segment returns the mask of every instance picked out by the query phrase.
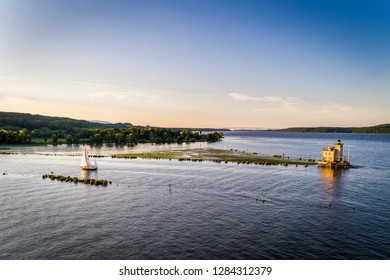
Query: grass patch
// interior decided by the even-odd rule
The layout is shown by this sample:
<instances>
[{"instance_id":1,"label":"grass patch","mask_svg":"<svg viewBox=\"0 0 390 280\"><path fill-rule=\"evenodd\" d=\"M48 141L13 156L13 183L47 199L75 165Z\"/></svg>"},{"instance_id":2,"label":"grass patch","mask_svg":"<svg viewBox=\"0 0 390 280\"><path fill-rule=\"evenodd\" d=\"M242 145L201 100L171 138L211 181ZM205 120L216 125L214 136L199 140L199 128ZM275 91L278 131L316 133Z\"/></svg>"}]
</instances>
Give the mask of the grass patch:
<instances>
[{"instance_id":1,"label":"grass patch","mask_svg":"<svg viewBox=\"0 0 390 280\"><path fill-rule=\"evenodd\" d=\"M180 158L180 154L170 153L132 153L130 154L114 154L110 157L115 158L134 159L138 158L149 159L176 159Z\"/></svg>"}]
</instances>

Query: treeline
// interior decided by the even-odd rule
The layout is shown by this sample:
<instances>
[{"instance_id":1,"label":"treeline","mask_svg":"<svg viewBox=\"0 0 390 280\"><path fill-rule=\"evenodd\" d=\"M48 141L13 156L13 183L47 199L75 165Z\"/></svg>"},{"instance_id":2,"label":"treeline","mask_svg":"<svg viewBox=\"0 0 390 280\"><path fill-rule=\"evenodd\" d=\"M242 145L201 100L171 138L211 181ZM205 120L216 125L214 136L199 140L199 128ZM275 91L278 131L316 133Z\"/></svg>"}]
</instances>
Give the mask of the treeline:
<instances>
[{"instance_id":1,"label":"treeline","mask_svg":"<svg viewBox=\"0 0 390 280\"><path fill-rule=\"evenodd\" d=\"M192 131L188 129L183 130L151 127L131 127L127 128L100 128L76 129L71 132L63 130L51 130L47 128L36 129L32 131L24 130L10 130L0 129L0 144L28 144L32 143L59 144L86 144L97 145L104 144L127 145L135 145L141 143L154 143L158 144L171 143L212 142L219 141L223 136L223 132L212 132L204 134L199 131Z\"/></svg>"},{"instance_id":2,"label":"treeline","mask_svg":"<svg viewBox=\"0 0 390 280\"><path fill-rule=\"evenodd\" d=\"M368 127L296 127L284 129L275 130L275 131L290 132L317 133L363 133L368 134L366 133L379 134L390 134L390 124L383 124L381 125L374 126Z\"/></svg>"},{"instance_id":3,"label":"treeline","mask_svg":"<svg viewBox=\"0 0 390 280\"><path fill-rule=\"evenodd\" d=\"M192 131L188 129L181 129L183 130L174 129L151 127L132 127L128 128L119 128L97 129L91 129L87 131L83 131L83 133L89 133L89 137L88 140L90 144L99 144L108 143L120 145L133 145L141 143L155 143L157 144L174 143L208 142L214 142L218 141L223 137L223 133L219 132L212 132L204 134L199 131Z\"/></svg>"},{"instance_id":4,"label":"treeline","mask_svg":"<svg viewBox=\"0 0 390 280\"><path fill-rule=\"evenodd\" d=\"M32 135L25 130L10 130L0 129L0 144L28 144L32 142Z\"/></svg>"},{"instance_id":5,"label":"treeline","mask_svg":"<svg viewBox=\"0 0 390 280\"><path fill-rule=\"evenodd\" d=\"M133 126L129 123L118 123L114 124L104 123L99 123L60 117L51 117L24 113L0 112L0 144L28 144L32 143L41 144L97 144L135 145L139 143L155 143L159 144L168 143L186 143L203 141L212 142L218 141L223 137L223 133L219 132L214 132L204 133L188 129L175 129L152 127Z\"/></svg>"},{"instance_id":6,"label":"treeline","mask_svg":"<svg viewBox=\"0 0 390 280\"><path fill-rule=\"evenodd\" d=\"M350 128L332 127L291 127L293 128L289 128L277 130L277 131L288 132L293 132L312 133L352 133L351 129Z\"/></svg>"},{"instance_id":7,"label":"treeline","mask_svg":"<svg viewBox=\"0 0 390 280\"><path fill-rule=\"evenodd\" d=\"M380 125L369 127L356 128L352 128L352 133L369 133L386 134L390 134L390 124L384 124Z\"/></svg>"}]
</instances>

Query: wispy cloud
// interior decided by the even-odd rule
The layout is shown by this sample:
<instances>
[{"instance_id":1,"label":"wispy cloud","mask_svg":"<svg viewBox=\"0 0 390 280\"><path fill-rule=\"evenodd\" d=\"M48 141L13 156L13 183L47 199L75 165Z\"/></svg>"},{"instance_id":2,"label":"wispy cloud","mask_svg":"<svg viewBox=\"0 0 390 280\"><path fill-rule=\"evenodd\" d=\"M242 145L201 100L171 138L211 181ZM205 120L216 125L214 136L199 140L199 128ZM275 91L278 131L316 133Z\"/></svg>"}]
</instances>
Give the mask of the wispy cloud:
<instances>
[{"instance_id":1,"label":"wispy cloud","mask_svg":"<svg viewBox=\"0 0 390 280\"><path fill-rule=\"evenodd\" d=\"M96 100L101 99L109 99L124 102L141 102L150 103L158 100L158 90L147 88L131 87L111 84L97 83L71 81L67 83L69 86L78 88L83 90L88 93L88 96L92 99Z\"/></svg>"},{"instance_id":2,"label":"wispy cloud","mask_svg":"<svg viewBox=\"0 0 390 280\"><path fill-rule=\"evenodd\" d=\"M5 103L10 103L15 104L36 102L36 100L20 96L1 95L0 95L0 100Z\"/></svg>"},{"instance_id":3,"label":"wispy cloud","mask_svg":"<svg viewBox=\"0 0 390 280\"><path fill-rule=\"evenodd\" d=\"M257 100L262 100L262 97L258 97L245 94L239 93L229 93L228 95L234 100L240 102L250 101Z\"/></svg>"},{"instance_id":4,"label":"wispy cloud","mask_svg":"<svg viewBox=\"0 0 390 280\"><path fill-rule=\"evenodd\" d=\"M239 102L256 101L251 103L255 108L251 110L257 112L265 111L263 112L280 111L297 111L297 104L300 99L295 97L291 97L269 96L255 96L246 94L238 93L230 93L227 95L234 100Z\"/></svg>"},{"instance_id":5,"label":"wispy cloud","mask_svg":"<svg viewBox=\"0 0 390 280\"><path fill-rule=\"evenodd\" d=\"M0 80L10 80L14 81L18 80L18 78L10 76L0 75Z\"/></svg>"},{"instance_id":6,"label":"wispy cloud","mask_svg":"<svg viewBox=\"0 0 390 280\"><path fill-rule=\"evenodd\" d=\"M10 94L12 93L19 92L17 93L24 92L22 91L27 92L28 88L25 85L27 80L18 78L17 77L0 75L0 92L4 93L6 92Z\"/></svg>"},{"instance_id":7,"label":"wispy cloud","mask_svg":"<svg viewBox=\"0 0 390 280\"><path fill-rule=\"evenodd\" d=\"M319 112L325 116L329 118L340 118L341 115L345 118L351 118L352 116L355 118L361 118L364 114L368 112L368 109L367 109L363 107L352 107L344 104L331 101L327 102L321 106Z\"/></svg>"},{"instance_id":8,"label":"wispy cloud","mask_svg":"<svg viewBox=\"0 0 390 280\"><path fill-rule=\"evenodd\" d=\"M23 112L28 111L32 111L29 109L36 108L43 108L52 106L46 101L48 100L40 100L39 98L29 97L18 95L1 95L0 93L0 110L7 111L19 111Z\"/></svg>"}]
</instances>

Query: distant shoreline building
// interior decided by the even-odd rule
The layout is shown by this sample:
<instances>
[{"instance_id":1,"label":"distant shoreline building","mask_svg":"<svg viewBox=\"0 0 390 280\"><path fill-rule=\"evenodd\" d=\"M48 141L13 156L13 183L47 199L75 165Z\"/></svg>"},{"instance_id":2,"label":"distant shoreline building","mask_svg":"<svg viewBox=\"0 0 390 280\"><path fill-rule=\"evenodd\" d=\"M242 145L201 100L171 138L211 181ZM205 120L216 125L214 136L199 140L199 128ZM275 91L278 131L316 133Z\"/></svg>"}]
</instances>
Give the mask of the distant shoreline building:
<instances>
[{"instance_id":1,"label":"distant shoreline building","mask_svg":"<svg viewBox=\"0 0 390 280\"><path fill-rule=\"evenodd\" d=\"M350 163L346 160L345 159L343 155L343 146L344 144L340 141L342 140L338 140L333 147L327 146L322 149L321 154L321 159L318 163L318 167L342 168L349 168L351 167Z\"/></svg>"}]
</instances>

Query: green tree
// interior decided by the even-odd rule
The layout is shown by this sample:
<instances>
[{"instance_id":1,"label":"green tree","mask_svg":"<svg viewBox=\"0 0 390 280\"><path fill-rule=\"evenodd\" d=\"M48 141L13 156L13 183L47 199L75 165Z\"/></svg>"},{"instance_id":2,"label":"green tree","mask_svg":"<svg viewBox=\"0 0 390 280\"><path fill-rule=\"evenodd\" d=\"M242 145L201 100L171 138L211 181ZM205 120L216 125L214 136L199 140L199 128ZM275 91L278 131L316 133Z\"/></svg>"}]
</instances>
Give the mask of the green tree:
<instances>
[{"instance_id":1,"label":"green tree","mask_svg":"<svg viewBox=\"0 0 390 280\"><path fill-rule=\"evenodd\" d=\"M66 143L69 145L73 144L73 139L72 135L68 134L67 136L66 134Z\"/></svg>"},{"instance_id":2,"label":"green tree","mask_svg":"<svg viewBox=\"0 0 390 280\"><path fill-rule=\"evenodd\" d=\"M52 143L54 144L58 144L58 138L57 134L53 134L51 138L52 139Z\"/></svg>"}]
</instances>

